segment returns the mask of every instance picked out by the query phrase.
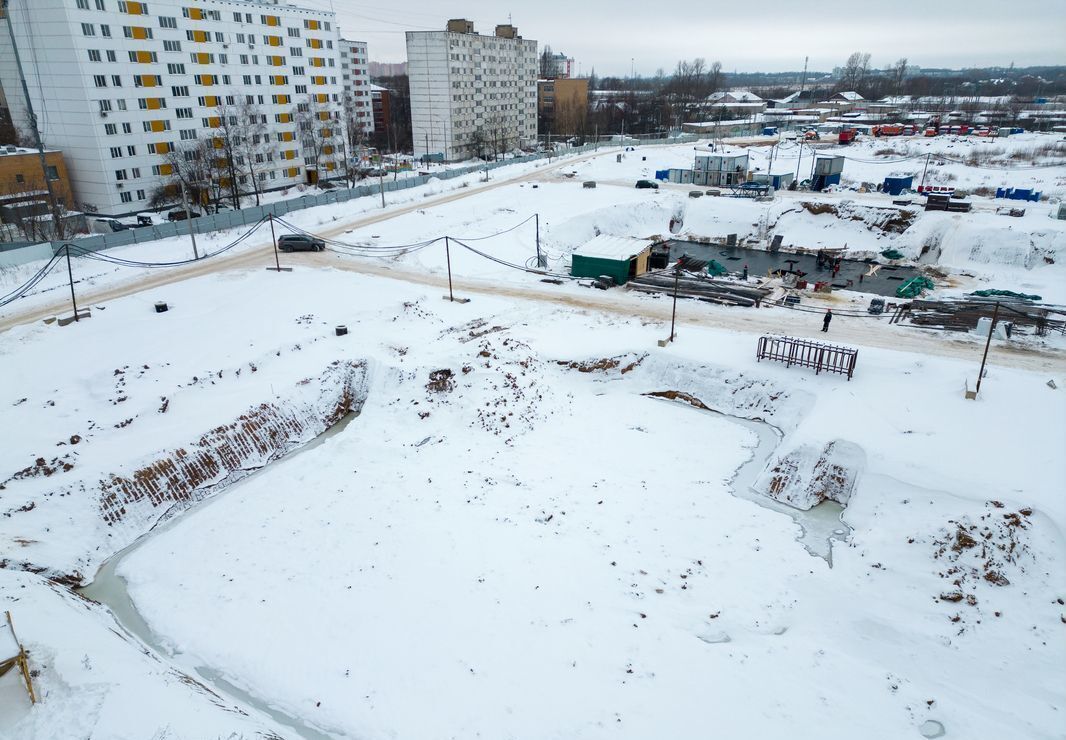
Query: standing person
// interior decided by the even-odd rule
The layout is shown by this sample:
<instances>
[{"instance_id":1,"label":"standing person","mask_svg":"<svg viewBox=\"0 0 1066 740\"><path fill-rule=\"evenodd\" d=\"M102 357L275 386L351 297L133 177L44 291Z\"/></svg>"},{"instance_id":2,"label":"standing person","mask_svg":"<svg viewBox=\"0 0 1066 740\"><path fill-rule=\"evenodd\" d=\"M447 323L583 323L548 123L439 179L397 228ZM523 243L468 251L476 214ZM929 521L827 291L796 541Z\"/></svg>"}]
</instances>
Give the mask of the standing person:
<instances>
[{"instance_id":1,"label":"standing person","mask_svg":"<svg viewBox=\"0 0 1066 740\"><path fill-rule=\"evenodd\" d=\"M747 282L749 274L748 270L748 266L746 263L743 268L743 280Z\"/></svg>"},{"instance_id":2,"label":"standing person","mask_svg":"<svg viewBox=\"0 0 1066 740\"><path fill-rule=\"evenodd\" d=\"M823 318L823 325L822 332L828 332L829 325L832 320L832 314L831 309L827 309L827 311Z\"/></svg>"}]
</instances>

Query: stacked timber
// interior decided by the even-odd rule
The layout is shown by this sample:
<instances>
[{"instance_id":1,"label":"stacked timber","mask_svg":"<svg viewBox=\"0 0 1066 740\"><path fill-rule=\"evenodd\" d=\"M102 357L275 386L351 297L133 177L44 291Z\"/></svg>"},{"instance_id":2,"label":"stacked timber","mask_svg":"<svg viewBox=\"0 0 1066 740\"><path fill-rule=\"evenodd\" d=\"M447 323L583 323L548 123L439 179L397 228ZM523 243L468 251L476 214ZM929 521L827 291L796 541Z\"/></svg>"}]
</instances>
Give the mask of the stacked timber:
<instances>
[{"instance_id":1,"label":"stacked timber","mask_svg":"<svg viewBox=\"0 0 1066 740\"><path fill-rule=\"evenodd\" d=\"M677 280L677 293L679 297L690 298L727 305L748 306L755 306L766 300L771 293L770 289L741 283L711 278L705 273L682 270ZM673 295L675 288L675 274L671 269L658 272L646 273L627 282L627 288L647 293L659 293Z\"/></svg>"},{"instance_id":2,"label":"stacked timber","mask_svg":"<svg viewBox=\"0 0 1066 740\"><path fill-rule=\"evenodd\" d=\"M981 317L991 319L996 312L996 302L992 300L936 301L913 300L909 303L904 316L912 325L949 331L968 332L975 330ZM1013 323L1015 330L1026 328L1041 336L1051 331L1066 333L1066 308L1058 306L1040 306L1019 302L1000 302L997 321Z\"/></svg>"}]
</instances>

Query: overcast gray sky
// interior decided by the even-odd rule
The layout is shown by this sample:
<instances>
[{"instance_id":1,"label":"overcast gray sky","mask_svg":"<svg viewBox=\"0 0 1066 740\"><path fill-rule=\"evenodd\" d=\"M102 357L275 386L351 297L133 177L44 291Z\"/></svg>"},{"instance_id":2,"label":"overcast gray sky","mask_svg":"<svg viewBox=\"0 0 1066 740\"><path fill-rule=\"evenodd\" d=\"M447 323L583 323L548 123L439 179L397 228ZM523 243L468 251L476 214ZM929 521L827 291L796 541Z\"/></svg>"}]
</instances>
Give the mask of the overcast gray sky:
<instances>
[{"instance_id":1,"label":"overcast gray sky","mask_svg":"<svg viewBox=\"0 0 1066 740\"><path fill-rule=\"evenodd\" d=\"M489 0L467 0L445 3L438 0L368 0L288 0L293 4L336 10L345 38L368 41L372 61L397 62L406 60L404 30L441 30L449 16L473 19L477 32L491 33L495 24L508 22L508 14L522 35L574 57L585 75L594 67L598 75L622 75L630 73L631 61L638 74L651 75L660 67L669 72L680 58L703 57L721 61L726 71L778 71L802 69L805 54L810 56L810 68L827 71L841 65L851 51L870 51L873 65L882 67L903 56L922 67L1024 66L1066 64L1066 0L729 0L674 0L618 0L610 3L585 0L542 0L512 4Z\"/></svg>"}]
</instances>

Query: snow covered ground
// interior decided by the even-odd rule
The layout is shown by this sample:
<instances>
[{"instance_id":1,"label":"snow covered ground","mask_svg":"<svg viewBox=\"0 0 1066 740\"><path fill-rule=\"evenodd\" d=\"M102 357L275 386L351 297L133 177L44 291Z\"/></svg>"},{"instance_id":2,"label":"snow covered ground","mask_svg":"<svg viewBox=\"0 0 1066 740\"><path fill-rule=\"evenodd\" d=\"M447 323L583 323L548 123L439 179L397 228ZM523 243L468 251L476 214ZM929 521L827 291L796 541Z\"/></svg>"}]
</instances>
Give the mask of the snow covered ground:
<instances>
[{"instance_id":1,"label":"snow covered ground","mask_svg":"<svg viewBox=\"0 0 1066 740\"><path fill-rule=\"evenodd\" d=\"M754 335L682 324L678 342L661 350L664 324L480 294L469 304L442 302L438 288L305 266L280 277L256 267L169 285L169 313L155 315L145 294L108 301L91 321L68 327L27 325L4 332L0 425L20 431L0 449L4 512L0 525L0 558L68 572L74 562L90 573L131 539L92 518L104 472L186 445L262 403L285 405L336 360L368 368L360 415L335 436L194 507L113 563L154 637L147 652L103 611L36 575L0 569L0 596L30 654L42 703L30 709L12 673L0 680L0 737L39 739L70 736L130 738L278 737L700 737L711 728L728 737L917 738L943 724L949 738L1061 738L1066 679L1064 618L1066 378L993 366L976 403L962 398L975 363L862 347L855 380L754 361ZM807 553L795 519L733 494L797 449L823 449L831 441L860 450L843 522L852 531L827 561ZM436 227L503 222L520 214L495 212L497 195L555 204L577 196L562 182L510 186L448 208ZM548 228L578 232L619 217L604 190L587 191L602 214L549 220ZM380 239L430 230L435 215L429 212L373 226ZM750 427L683 400L743 419L762 419L781 431L778 448L763 451ZM615 190L639 220L673 197ZM499 249L528 253L528 235Z\"/></svg>"}]
</instances>

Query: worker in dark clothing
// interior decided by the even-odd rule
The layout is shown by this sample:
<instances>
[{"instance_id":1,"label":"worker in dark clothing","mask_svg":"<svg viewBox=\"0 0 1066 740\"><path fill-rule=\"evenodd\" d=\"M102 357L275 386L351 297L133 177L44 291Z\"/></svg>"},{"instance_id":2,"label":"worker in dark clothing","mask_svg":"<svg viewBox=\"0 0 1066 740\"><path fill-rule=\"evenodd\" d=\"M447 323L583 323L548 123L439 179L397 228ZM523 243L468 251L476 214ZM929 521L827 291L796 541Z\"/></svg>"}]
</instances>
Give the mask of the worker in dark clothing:
<instances>
[{"instance_id":1,"label":"worker in dark clothing","mask_svg":"<svg viewBox=\"0 0 1066 740\"><path fill-rule=\"evenodd\" d=\"M823 327L822 331L827 333L832 318L832 314L831 309L828 309L823 319Z\"/></svg>"},{"instance_id":2,"label":"worker in dark clothing","mask_svg":"<svg viewBox=\"0 0 1066 740\"><path fill-rule=\"evenodd\" d=\"M747 281L749 275L748 270L748 266L746 263L743 268L743 280Z\"/></svg>"}]
</instances>

